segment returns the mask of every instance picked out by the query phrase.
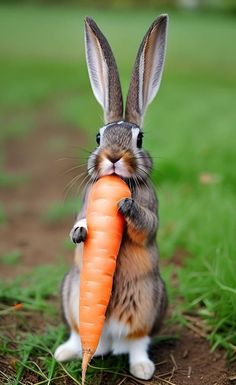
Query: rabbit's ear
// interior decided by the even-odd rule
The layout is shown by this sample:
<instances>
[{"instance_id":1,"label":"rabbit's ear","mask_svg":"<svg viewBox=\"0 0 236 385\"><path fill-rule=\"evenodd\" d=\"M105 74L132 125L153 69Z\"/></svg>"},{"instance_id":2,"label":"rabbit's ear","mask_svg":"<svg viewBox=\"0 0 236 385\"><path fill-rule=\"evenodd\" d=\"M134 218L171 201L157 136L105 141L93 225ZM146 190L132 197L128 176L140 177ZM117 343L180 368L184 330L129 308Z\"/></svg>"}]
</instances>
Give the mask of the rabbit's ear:
<instances>
[{"instance_id":1,"label":"rabbit's ear","mask_svg":"<svg viewBox=\"0 0 236 385\"><path fill-rule=\"evenodd\" d=\"M102 106L104 110L104 117L105 123L109 123L123 119L123 103L121 87L117 67L110 45L96 24L93 19L87 17L85 20L85 36L86 56L88 69L90 80L94 94L97 100Z\"/></svg>"},{"instance_id":2,"label":"rabbit's ear","mask_svg":"<svg viewBox=\"0 0 236 385\"><path fill-rule=\"evenodd\" d=\"M141 127L143 117L147 106L154 98L159 88L161 80L164 64L167 33L168 17L167 15L160 15L152 24L144 37L139 49L136 59L129 88L126 105L125 120L131 123L134 123Z\"/></svg>"}]
</instances>

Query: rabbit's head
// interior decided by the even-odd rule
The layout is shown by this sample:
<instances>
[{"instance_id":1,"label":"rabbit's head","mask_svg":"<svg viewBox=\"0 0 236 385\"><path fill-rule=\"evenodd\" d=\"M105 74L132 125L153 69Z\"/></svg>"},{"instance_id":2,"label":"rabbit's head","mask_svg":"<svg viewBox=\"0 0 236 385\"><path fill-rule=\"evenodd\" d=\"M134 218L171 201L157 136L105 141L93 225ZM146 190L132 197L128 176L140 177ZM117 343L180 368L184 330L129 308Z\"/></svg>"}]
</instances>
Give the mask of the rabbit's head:
<instances>
[{"instance_id":1,"label":"rabbit's head","mask_svg":"<svg viewBox=\"0 0 236 385\"><path fill-rule=\"evenodd\" d=\"M89 76L93 91L97 101L103 106L105 124L98 132L96 138L98 146L88 159L88 171L95 180L101 176L115 173L125 179L136 182L135 184L144 182L150 173L152 162L148 153L142 149L143 134L141 126L146 108L155 96L159 88L164 64L168 18L167 15L160 15L152 24L144 37L139 49L136 59L132 75L126 103L125 115L123 118L123 101L119 76L116 63L110 45L94 21L90 18L85 19L85 36L86 54Z\"/></svg>"}]
</instances>

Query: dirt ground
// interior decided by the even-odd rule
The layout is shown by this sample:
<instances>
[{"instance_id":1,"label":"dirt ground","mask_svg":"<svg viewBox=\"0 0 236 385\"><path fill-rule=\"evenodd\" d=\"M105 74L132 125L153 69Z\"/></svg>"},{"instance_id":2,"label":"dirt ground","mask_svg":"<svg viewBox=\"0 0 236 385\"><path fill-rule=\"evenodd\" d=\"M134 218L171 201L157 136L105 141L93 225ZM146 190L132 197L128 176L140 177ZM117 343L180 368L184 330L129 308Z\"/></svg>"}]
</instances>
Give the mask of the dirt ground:
<instances>
[{"instance_id":1,"label":"dirt ground","mask_svg":"<svg viewBox=\"0 0 236 385\"><path fill-rule=\"evenodd\" d=\"M39 117L39 126L27 136L18 140L11 140L6 145L7 160L6 167L9 172L30 174L29 180L15 188L8 189L1 191L1 198L6 210L10 225L2 228L0 235L0 254L16 248L22 251L22 263L13 267L2 264L0 274L2 278L13 278L25 271L29 271L36 265L47 263L56 263L58 255L62 254L61 245L70 229L73 219L65 220L57 224L49 224L39 221L40 217L53 201L63 199L65 186L72 176L64 173L70 168L76 165L75 159L70 158L71 149L76 143L81 147L85 146L86 139L81 140L81 135L77 132L56 121L48 111L44 109ZM228 368L223 352L219 351L212 353L206 340L189 329L181 329L179 338L173 341L164 341L152 347L151 352L154 362L158 363L154 379L148 382L135 380L126 376L120 379L116 384L137 384L216 385L236 384L233 378L233 368ZM66 150L56 146L52 151L52 143L60 140L64 143ZM62 250L69 264L73 260L71 251ZM173 327L165 326L164 334L170 335L173 331ZM104 384L111 383L104 378ZM68 159L58 160L68 156ZM4 359L1 358L0 366Z\"/></svg>"}]
</instances>

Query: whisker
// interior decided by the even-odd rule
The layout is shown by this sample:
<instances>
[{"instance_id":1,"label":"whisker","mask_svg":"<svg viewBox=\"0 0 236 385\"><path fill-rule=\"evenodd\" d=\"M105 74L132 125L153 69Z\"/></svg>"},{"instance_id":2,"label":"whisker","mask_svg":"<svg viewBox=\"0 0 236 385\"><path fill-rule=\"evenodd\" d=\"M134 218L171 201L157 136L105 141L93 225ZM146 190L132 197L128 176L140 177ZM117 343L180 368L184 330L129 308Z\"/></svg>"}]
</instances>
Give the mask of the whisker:
<instances>
[{"instance_id":1,"label":"whisker","mask_svg":"<svg viewBox=\"0 0 236 385\"><path fill-rule=\"evenodd\" d=\"M75 144L69 144L69 147L78 149L83 151L89 154L93 154L91 153L95 150L93 149L91 150L80 146Z\"/></svg>"},{"instance_id":2,"label":"whisker","mask_svg":"<svg viewBox=\"0 0 236 385\"><path fill-rule=\"evenodd\" d=\"M149 178L150 176L148 172L146 170L139 166L137 166L137 169L141 171Z\"/></svg>"},{"instance_id":3,"label":"whisker","mask_svg":"<svg viewBox=\"0 0 236 385\"><path fill-rule=\"evenodd\" d=\"M75 184L85 173L85 172L79 175L77 175L68 183L67 183L66 187L64 189L64 197L63 202L64 200L64 203L67 198L69 193Z\"/></svg>"},{"instance_id":4,"label":"whisker","mask_svg":"<svg viewBox=\"0 0 236 385\"><path fill-rule=\"evenodd\" d=\"M73 156L67 156L60 158L56 159L56 161L74 160L88 160L89 157L85 156L87 157ZM96 157L96 154L91 153L90 156L91 157Z\"/></svg>"},{"instance_id":5,"label":"whisker","mask_svg":"<svg viewBox=\"0 0 236 385\"><path fill-rule=\"evenodd\" d=\"M154 189L156 189L156 187L153 182L150 176L146 171L147 170L145 170L141 168L139 168L140 171L144 173L145 173L145 174L147 177L148 182L151 184ZM146 182L144 178L141 176L140 176L143 180L143 182ZM149 188L150 188L147 183L145 183L148 189Z\"/></svg>"},{"instance_id":6,"label":"whisker","mask_svg":"<svg viewBox=\"0 0 236 385\"><path fill-rule=\"evenodd\" d=\"M64 176L65 175L71 172L76 169L83 167L84 167L88 164L86 163L82 163L82 164L72 167L64 172Z\"/></svg>"},{"instance_id":7,"label":"whisker","mask_svg":"<svg viewBox=\"0 0 236 385\"><path fill-rule=\"evenodd\" d=\"M93 166L92 166L87 169L87 170L72 178L72 180L68 182L64 189L64 201L65 201L69 194L69 193L80 178L84 177L85 173L87 177L88 170L89 171L91 170L95 167ZM84 182L82 181L80 185ZM90 176L89 173L88 176Z\"/></svg>"},{"instance_id":8,"label":"whisker","mask_svg":"<svg viewBox=\"0 0 236 385\"><path fill-rule=\"evenodd\" d=\"M76 195L80 195L79 194L81 191L81 189L83 185L83 183L88 182L89 182L90 174L87 173L86 175L77 187L76 191Z\"/></svg>"},{"instance_id":9,"label":"whisker","mask_svg":"<svg viewBox=\"0 0 236 385\"><path fill-rule=\"evenodd\" d=\"M83 189L83 193L85 193L85 191L87 188L89 183L91 183L91 188L93 184L97 181L99 173L100 172L95 170L95 166L93 167L95 171L95 175L91 176L90 180L87 181Z\"/></svg>"},{"instance_id":10,"label":"whisker","mask_svg":"<svg viewBox=\"0 0 236 385\"><path fill-rule=\"evenodd\" d=\"M142 183L148 190L149 188L147 181L144 179L145 178L140 175L137 176L137 177L140 183L141 184Z\"/></svg>"}]
</instances>

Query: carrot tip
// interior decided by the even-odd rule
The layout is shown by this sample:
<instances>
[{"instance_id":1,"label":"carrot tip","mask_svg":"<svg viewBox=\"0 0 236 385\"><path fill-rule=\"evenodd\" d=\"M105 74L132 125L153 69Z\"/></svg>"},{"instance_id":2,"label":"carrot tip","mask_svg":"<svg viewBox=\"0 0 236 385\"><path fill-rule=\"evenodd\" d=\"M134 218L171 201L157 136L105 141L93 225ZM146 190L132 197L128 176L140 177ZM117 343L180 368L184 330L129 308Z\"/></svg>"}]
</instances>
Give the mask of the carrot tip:
<instances>
[{"instance_id":1,"label":"carrot tip","mask_svg":"<svg viewBox=\"0 0 236 385\"><path fill-rule=\"evenodd\" d=\"M82 365L82 385L86 384L85 383L85 379L86 375L87 367L89 363L92 358L93 354L89 351L85 351L83 352Z\"/></svg>"}]
</instances>

